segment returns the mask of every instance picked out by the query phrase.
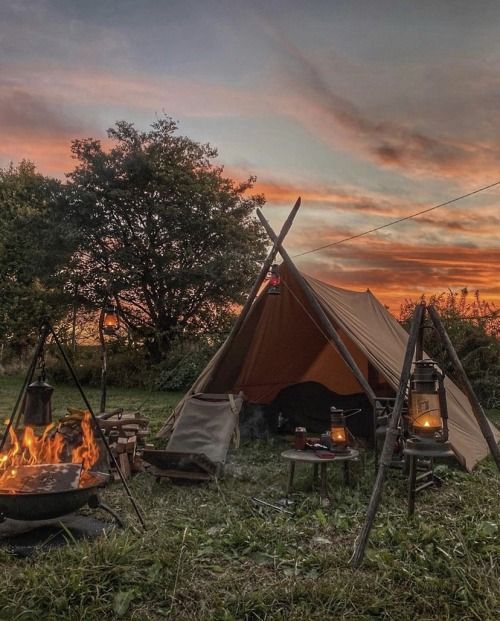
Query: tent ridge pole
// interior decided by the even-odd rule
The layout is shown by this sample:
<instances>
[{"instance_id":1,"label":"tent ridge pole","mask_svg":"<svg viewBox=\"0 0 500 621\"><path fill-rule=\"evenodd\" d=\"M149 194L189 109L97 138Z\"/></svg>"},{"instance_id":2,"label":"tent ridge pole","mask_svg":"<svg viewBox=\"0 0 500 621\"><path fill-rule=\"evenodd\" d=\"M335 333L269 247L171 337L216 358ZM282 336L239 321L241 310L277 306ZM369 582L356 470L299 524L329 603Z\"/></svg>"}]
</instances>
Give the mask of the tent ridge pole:
<instances>
[{"instance_id":1,"label":"tent ridge pole","mask_svg":"<svg viewBox=\"0 0 500 621\"><path fill-rule=\"evenodd\" d=\"M315 298L309 285L297 268L261 211L257 208L257 214L270 238L278 245L279 251L284 261L300 285L308 301L314 309L328 337L334 344L337 350L356 378L373 406L376 396L373 390L359 368L351 354L341 339L338 333L329 319L320 303Z\"/></svg>"}]
</instances>

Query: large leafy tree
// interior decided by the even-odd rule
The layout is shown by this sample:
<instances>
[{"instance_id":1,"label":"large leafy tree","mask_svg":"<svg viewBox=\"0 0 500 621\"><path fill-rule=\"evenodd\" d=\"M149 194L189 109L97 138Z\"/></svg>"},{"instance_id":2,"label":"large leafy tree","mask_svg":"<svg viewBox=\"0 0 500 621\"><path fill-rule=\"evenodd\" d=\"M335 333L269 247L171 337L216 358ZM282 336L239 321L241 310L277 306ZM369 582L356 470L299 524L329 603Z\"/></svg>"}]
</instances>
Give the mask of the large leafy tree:
<instances>
[{"instance_id":1,"label":"large leafy tree","mask_svg":"<svg viewBox=\"0 0 500 621\"><path fill-rule=\"evenodd\" d=\"M66 264L73 251L72 240L59 215L64 203L64 187L59 181L39 174L31 162L23 161L17 166L0 169L0 341L19 353L31 342L36 334L39 321L42 316L50 315L55 322L67 311L67 300L64 290L61 269Z\"/></svg>"},{"instance_id":2,"label":"large leafy tree","mask_svg":"<svg viewBox=\"0 0 500 621\"><path fill-rule=\"evenodd\" d=\"M99 305L107 286L117 296L123 317L132 333L146 344L154 363L163 359L177 338L220 330L252 281L264 249L264 239L253 216L254 207L264 204L261 195L249 195L254 179L238 184L224 176L223 169L215 164L216 149L177 134L177 124L169 118L162 118L151 125L150 131L141 132L128 122L119 122L107 132L112 146L106 150L98 139L75 140L71 148L77 161L76 169L69 176L69 199L67 215L81 233L77 264L72 273L89 299Z\"/></svg>"}]
</instances>

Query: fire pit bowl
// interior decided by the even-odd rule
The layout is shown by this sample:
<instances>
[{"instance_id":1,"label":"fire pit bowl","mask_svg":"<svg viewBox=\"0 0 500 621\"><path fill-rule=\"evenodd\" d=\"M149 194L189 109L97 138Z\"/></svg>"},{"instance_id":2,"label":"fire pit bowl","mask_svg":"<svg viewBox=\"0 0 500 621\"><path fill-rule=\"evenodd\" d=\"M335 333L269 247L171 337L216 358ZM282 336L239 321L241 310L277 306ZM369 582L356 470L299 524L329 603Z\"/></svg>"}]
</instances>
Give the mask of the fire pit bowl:
<instances>
[{"instance_id":1,"label":"fire pit bowl","mask_svg":"<svg viewBox=\"0 0 500 621\"><path fill-rule=\"evenodd\" d=\"M104 487L109 477L104 473L91 472L91 478L85 486L74 489L59 491L27 493L10 493L0 492L0 521L10 518L14 520L35 521L56 518L69 514L84 506L92 497L97 495L97 488Z\"/></svg>"}]
</instances>

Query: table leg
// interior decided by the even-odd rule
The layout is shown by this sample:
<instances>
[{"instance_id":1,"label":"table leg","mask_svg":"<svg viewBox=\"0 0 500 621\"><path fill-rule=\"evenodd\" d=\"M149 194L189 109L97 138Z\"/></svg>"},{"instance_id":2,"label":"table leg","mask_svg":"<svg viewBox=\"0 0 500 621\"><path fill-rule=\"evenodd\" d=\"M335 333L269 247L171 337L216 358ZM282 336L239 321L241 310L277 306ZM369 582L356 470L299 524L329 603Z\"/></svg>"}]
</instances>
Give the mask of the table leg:
<instances>
[{"instance_id":1,"label":"table leg","mask_svg":"<svg viewBox=\"0 0 500 621\"><path fill-rule=\"evenodd\" d=\"M313 489L315 488L318 482L319 474L318 464L316 463L314 464L313 465Z\"/></svg>"},{"instance_id":2,"label":"table leg","mask_svg":"<svg viewBox=\"0 0 500 621\"><path fill-rule=\"evenodd\" d=\"M416 485L417 461L416 456L412 455L409 458L409 463L408 496L408 516L412 516L414 512L415 505Z\"/></svg>"},{"instance_id":3,"label":"table leg","mask_svg":"<svg viewBox=\"0 0 500 621\"><path fill-rule=\"evenodd\" d=\"M289 475L286 496L288 500L288 498L292 490L293 486L294 475L295 469L295 463L294 461L290 461Z\"/></svg>"},{"instance_id":4,"label":"table leg","mask_svg":"<svg viewBox=\"0 0 500 621\"><path fill-rule=\"evenodd\" d=\"M328 504L329 500L327 489L327 479L326 475L327 471L327 463L320 463L320 499L323 504Z\"/></svg>"},{"instance_id":5,"label":"table leg","mask_svg":"<svg viewBox=\"0 0 500 621\"><path fill-rule=\"evenodd\" d=\"M350 486L350 474L349 461L345 460L343 465L344 473L344 485L346 486Z\"/></svg>"}]
</instances>

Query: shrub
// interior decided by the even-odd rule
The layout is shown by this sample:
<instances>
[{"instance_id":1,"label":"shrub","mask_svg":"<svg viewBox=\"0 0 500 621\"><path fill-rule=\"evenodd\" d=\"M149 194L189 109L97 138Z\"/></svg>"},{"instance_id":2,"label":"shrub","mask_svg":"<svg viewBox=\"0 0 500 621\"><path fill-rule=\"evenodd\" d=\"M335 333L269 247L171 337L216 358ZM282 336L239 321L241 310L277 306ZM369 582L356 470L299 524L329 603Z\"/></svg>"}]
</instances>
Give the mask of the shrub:
<instances>
[{"instance_id":1,"label":"shrub","mask_svg":"<svg viewBox=\"0 0 500 621\"><path fill-rule=\"evenodd\" d=\"M147 387L150 383L150 367L142 350L126 348L118 344L111 344L108 351L107 384L126 387ZM77 375L82 384L92 386L99 386L101 381L101 352L99 346L80 346L72 357L72 361ZM47 358L47 366L50 376L57 382L71 382L71 377L67 367L59 353L51 349L50 353Z\"/></svg>"},{"instance_id":2,"label":"shrub","mask_svg":"<svg viewBox=\"0 0 500 621\"><path fill-rule=\"evenodd\" d=\"M197 340L189 342L178 343L172 349L166 360L152 369L157 378L156 385L159 390L174 391L184 390L190 387L219 347L221 343L221 338L213 339L202 336Z\"/></svg>"}]
</instances>

